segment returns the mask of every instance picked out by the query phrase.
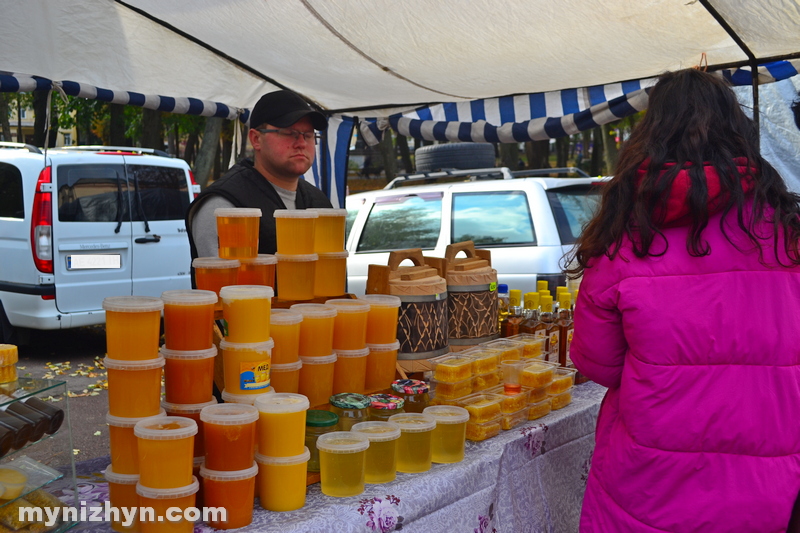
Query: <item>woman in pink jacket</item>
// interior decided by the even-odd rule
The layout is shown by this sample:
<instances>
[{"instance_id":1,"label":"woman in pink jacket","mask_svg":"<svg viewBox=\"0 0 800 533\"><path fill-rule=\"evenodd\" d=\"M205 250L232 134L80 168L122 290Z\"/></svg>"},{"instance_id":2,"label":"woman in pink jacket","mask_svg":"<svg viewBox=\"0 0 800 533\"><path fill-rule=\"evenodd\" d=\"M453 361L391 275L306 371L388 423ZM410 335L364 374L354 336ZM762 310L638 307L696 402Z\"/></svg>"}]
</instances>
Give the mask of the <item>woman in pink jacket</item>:
<instances>
[{"instance_id":1,"label":"woman in pink jacket","mask_svg":"<svg viewBox=\"0 0 800 533\"><path fill-rule=\"evenodd\" d=\"M800 486L800 220L799 196L789 193L780 175L760 156L754 124L744 114L724 79L694 69L665 74L651 91L648 111L621 150L614 178L606 185L600 210L578 241L574 274L584 274L576 307L572 358L579 371L608 388L597 422L596 446L581 515L581 532L785 532Z\"/></svg>"}]
</instances>

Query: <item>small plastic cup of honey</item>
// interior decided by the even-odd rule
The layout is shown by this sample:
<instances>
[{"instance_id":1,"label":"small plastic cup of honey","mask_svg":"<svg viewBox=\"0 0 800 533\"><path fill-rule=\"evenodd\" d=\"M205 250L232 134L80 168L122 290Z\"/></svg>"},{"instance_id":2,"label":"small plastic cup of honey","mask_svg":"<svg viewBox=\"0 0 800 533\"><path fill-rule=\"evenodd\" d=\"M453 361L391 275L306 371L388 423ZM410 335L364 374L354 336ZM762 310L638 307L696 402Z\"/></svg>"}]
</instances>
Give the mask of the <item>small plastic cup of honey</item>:
<instances>
[{"instance_id":1,"label":"small plastic cup of honey","mask_svg":"<svg viewBox=\"0 0 800 533\"><path fill-rule=\"evenodd\" d=\"M109 413L114 416L127 418L146 417L154 416L160 412L161 382L162 370L165 364L164 358L160 357L148 360L136 361L121 361L106 357L103 361L107 372Z\"/></svg>"},{"instance_id":2,"label":"small plastic cup of honey","mask_svg":"<svg viewBox=\"0 0 800 533\"><path fill-rule=\"evenodd\" d=\"M380 484L392 481L396 478L397 465L396 456L396 444L401 435L400 427L392 422L368 421L354 424L350 431L361 433L367 436L370 441L370 445L366 452L365 471L365 481L369 484Z\"/></svg>"},{"instance_id":3,"label":"small plastic cup of honey","mask_svg":"<svg viewBox=\"0 0 800 533\"><path fill-rule=\"evenodd\" d=\"M332 252L318 253L318 261L316 266L314 282L314 295L317 297L323 297L340 296L346 294L347 264L347 259L350 254L346 251Z\"/></svg>"},{"instance_id":4,"label":"small plastic cup of honey","mask_svg":"<svg viewBox=\"0 0 800 533\"><path fill-rule=\"evenodd\" d=\"M284 512L299 509L305 505L306 493L307 465L310 458L310 451L306 447L304 452L296 456L284 457L274 457L266 456L256 453L255 458L259 470L258 483L259 498L261 507L269 511L278 512Z\"/></svg>"},{"instance_id":5,"label":"small plastic cup of honey","mask_svg":"<svg viewBox=\"0 0 800 533\"><path fill-rule=\"evenodd\" d=\"M260 219L262 214L259 208L217 208L214 212L216 220L219 248L219 258L228 259L253 258L258 255L259 233Z\"/></svg>"},{"instance_id":6,"label":"small plastic cup of honey","mask_svg":"<svg viewBox=\"0 0 800 533\"><path fill-rule=\"evenodd\" d=\"M400 298L395 296L376 294L369 294L358 298L370 303L370 310L368 314L366 337L367 344L389 344L395 342L397 338L397 330L399 311L402 302Z\"/></svg>"},{"instance_id":7,"label":"small plastic cup of honey","mask_svg":"<svg viewBox=\"0 0 800 533\"><path fill-rule=\"evenodd\" d=\"M333 393L333 384L335 364L337 360L337 354L333 354L323 357L301 357L302 366L299 375L299 393L306 396L312 406L317 406L325 404Z\"/></svg>"},{"instance_id":8,"label":"small plastic cup of honey","mask_svg":"<svg viewBox=\"0 0 800 533\"><path fill-rule=\"evenodd\" d=\"M169 509L180 519L174 522L168 521L157 521L156 519L140 521L141 533L192 533L194 529L194 520L187 519L185 511L196 506L196 495L199 491L200 485L196 477L192 476L191 484L176 488L165 488L161 489L148 487L139 482L136 486L136 491L140 498L139 506L143 507L152 508L154 517L165 517Z\"/></svg>"},{"instance_id":9,"label":"small plastic cup of honey","mask_svg":"<svg viewBox=\"0 0 800 533\"><path fill-rule=\"evenodd\" d=\"M276 253L277 262L277 294L281 299L299 301L314 299L314 288L315 272L318 259L318 254L291 255Z\"/></svg>"},{"instance_id":10,"label":"small plastic cup of honey","mask_svg":"<svg viewBox=\"0 0 800 533\"><path fill-rule=\"evenodd\" d=\"M259 412L259 420L257 424L258 438L258 451L263 455L274 457L288 457L300 455L305 449L305 436L306 412L310 406L308 398L300 394L282 393L277 393L257 398L255 405Z\"/></svg>"},{"instance_id":11,"label":"small plastic cup of honey","mask_svg":"<svg viewBox=\"0 0 800 533\"><path fill-rule=\"evenodd\" d=\"M314 253L315 231L318 215L315 210L296 209L292 210L284 209L274 210L276 230L276 238L277 250L279 254L301 255Z\"/></svg>"},{"instance_id":12,"label":"small plastic cup of honey","mask_svg":"<svg viewBox=\"0 0 800 533\"><path fill-rule=\"evenodd\" d=\"M308 209L317 213L318 217L315 228L314 250L316 253L333 252L338 252L344 250L345 246L345 233L347 209L323 208Z\"/></svg>"},{"instance_id":13,"label":"small plastic cup of honey","mask_svg":"<svg viewBox=\"0 0 800 533\"><path fill-rule=\"evenodd\" d=\"M407 473L418 473L430 470L432 459L432 442L433 432L437 424L436 419L428 414L418 413L404 413L391 416L388 421L400 425L401 435L397 442L397 471Z\"/></svg>"},{"instance_id":14,"label":"small plastic cup of honey","mask_svg":"<svg viewBox=\"0 0 800 533\"><path fill-rule=\"evenodd\" d=\"M116 296L103 299L102 306L106 313L106 328L107 356L116 360L145 360L157 358L160 341L161 313L164 307L164 303L160 298L133 296Z\"/></svg>"},{"instance_id":15,"label":"small plastic cup of honey","mask_svg":"<svg viewBox=\"0 0 800 533\"><path fill-rule=\"evenodd\" d=\"M436 426L433 431L431 442L432 463L454 463L462 461L464 457L466 430L466 425L469 419L469 413L466 409L456 406L439 405L425 408L422 413L431 416L436 420Z\"/></svg>"},{"instance_id":16,"label":"small plastic cup of honey","mask_svg":"<svg viewBox=\"0 0 800 533\"><path fill-rule=\"evenodd\" d=\"M302 367L302 361L299 360L293 363L277 364L272 366L271 373L271 384L275 391L281 393L297 393L299 389L300 371Z\"/></svg>"},{"instance_id":17,"label":"small plastic cup of honey","mask_svg":"<svg viewBox=\"0 0 800 533\"><path fill-rule=\"evenodd\" d=\"M256 476L258 472L258 467L250 455L249 459L252 465L248 468L234 471L222 471L209 469L207 462L200 468L200 475L203 479L204 501L205 506L209 507L224 508L226 512L225 520L210 520L207 525L217 529L234 529L246 526L252 522L253 508L253 501L255 496Z\"/></svg>"},{"instance_id":18,"label":"small plastic cup of honey","mask_svg":"<svg viewBox=\"0 0 800 533\"><path fill-rule=\"evenodd\" d=\"M197 423L193 420L185 417L165 416L144 419L137 423L133 430L137 440L140 475L140 484L146 487L157 489L167 489L186 486L192 483L194 439L198 431Z\"/></svg>"},{"instance_id":19,"label":"small plastic cup of honey","mask_svg":"<svg viewBox=\"0 0 800 533\"><path fill-rule=\"evenodd\" d=\"M271 351L274 344L271 339L264 342L250 343L233 343L226 338L221 340L219 344L223 359L224 387L229 393L240 394L263 394L271 385L270 379L271 367Z\"/></svg>"},{"instance_id":20,"label":"small plastic cup of honey","mask_svg":"<svg viewBox=\"0 0 800 533\"><path fill-rule=\"evenodd\" d=\"M205 465L209 470L232 471L244 470L251 467L256 441L256 426L259 416L259 411L253 406L244 404L228 403L207 406L200 412L200 418L204 425Z\"/></svg>"},{"instance_id":21,"label":"small plastic cup of honey","mask_svg":"<svg viewBox=\"0 0 800 533\"><path fill-rule=\"evenodd\" d=\"M213 330L215 306L218 300L217 294L211 291L203 290L171 290L162 293L161 298L164 303L164 325L165 347L170 350L187 351L203 350L213 347Z\"/></svg>"},{"instance_id":22,"label":"small plastic cup of honey","mask_svg":"<svg viewBox=\"0 0 800 533\"><path fill-rule=\"evenodd\" d=\"M268 254L259 254L254 258L246 258L240 259L240 266L238 276L238 284L245 285L255 285L268 286L275 289L275 276L277 259L274 255Z\"/></svg>"},{"instance_id":23,"label":"small plastic cup of honey","mask_svg":"<svg viewBox=\"0 0 800 533\"><path fill-rule=\"evenodd\" d=\"M260 397L267 395L277 393L271 385L265 392L258 394L241 394L231 393L223 389L220 394L223 402L228 403L238 404L255 405L255 401Z\"/></svg>"},{"instance_id":24,"label":"small plastic cup of honey","mask_svg":"<svg viewBox=\"0 0 800 533\"><path fill-rule=\"evenodd\" d=\"M333 394L343 393L347 392L360 394L364 394L367 366L367 359L369 355L369 349L365 348L360 350L337 350L336 353L337 358L334 364L333 385Z\"/></svg>"},{"instance_id":25,"label":"small plastic cup of honey","mask_svg":"<svg viewBox=\"0 0 800 533\"><path fill-rule=\"evenodd\" d=\"M366 344L369 350L369 354L367 358L365 388L368 391L374 391L388 388L395 379L397 355L400 346L399 341L395 341L387 344Z\"/></svg>"},{"instance_id":26,"label":"small plastic cup of honey","mask_svg":"<svg viewBox=\"0 0 800 533\"><path fill-rule=\"evenodd\" d=\"M192 351L180 351L162 348L160 353L165 360L164 372L165 396L167 402L178 404L195 404L209 401L213 396L214 367L217 348L212 344L211 348Z\"/></svg>"},{"instance_id":27,"label":"small plastic cup of honey","mask_svg":"<svg viewBox=\"0 0 800 533\"><path fill-rule=\"evenodd\" d=\"M270 319L270 331L274 344L272 352L272 359L273 365L278 365L292 363L298 361L300 337L300 324L303 320L303 315L288 309L272 309Z\"/></svg>"},{"instance_id":28,"label":"small plastic cup of honey","mask_svg":"<svg viewBox=\"0 0 800 533\"><path fill-rule=\"evenodd\" d=\"M235 259L224 259L216 257L199 257L192 260L192 265L195 275L195 284L198 290L207 290L213 292L218 296L222 287L236 285L238 284L238 274L241 262ZM222 302L218 301L215 305L215 309L219 310L222 309Z\"/></svg>"},{"instance_id":29,"label":"small plastic cup of honey","mask_svg":"<svg viewBox=\"0 0 800 533\"><path fill-rule=\"evenodd\" d=\"M110 414L106 414L106 422L109 427L109 434L111 465L117 474L128 475L136 474L138 476L139 471L137 438L134 434L134 427L140 420L150 417L132 418L127 418L117 417ZM167 415L162 408L155 416L162 416Z\"/></svg>"},{"instance_id":30,"label":"small plastic cup of honey","mask_svg":"<svg viewBox=\"0 0 800 533\"><path fill-rule=\"evenodd\" d=\"M320 456L320 468L321 490L324 495L335 497L347 497L359 495L364 491L365 479L366 452L370 445L368 437L364 433L350 431L341 433L337 431L321 435L317 440L317 446Z\"/></svg>"},{"instance_id":31,"label":"small plastic cup of honey","mask_svg":"<svg viewBox=\"0 0 800 533\"><path fill-rule=\"evenodd\" d=\"M198 427L198 431L194 439L194 448L193 457L199 457L205 455L204 442L204 424L200 418L200 414L203 409L211 405L215 405L219 402L213 396L210 400L195 404L176 404L164 401L162 404L167 416L175 416L189 418L195 421Z\"/></svg>"},{"instance_id":32,"label":"small plastic cup of honey","mask_svg":"<svg viewBox=\"0 0 800 533\"><path fill-rule=\"evenodd\" d=\"M290 310L301 314L303 318L300 327L299 356L304 357L329 356L333 352L333 343L335 320L337 313L337 308L323 304L308 303L291 305Z\"/></svg>"},{"instance_id":33,"label":"small plastic cup of honey","mask_svg":"<svg viewBox=\"0 0 800 533\"><path fill-rule=\"evenodd\" d=\"M125 508L130 509L139 507L139 496L136 491L136 485L139 480L139 474L121 474L114 471L111 464L104 470L104 476L108 483L110 505L118 509ZM112 514L111 530L121 533L134 533L140 530L138 520L136 516L132 517L132 522L126 526L123 524L122 517L118 514Z\"/></svg>"},{"instance_id":34,"label":"small plastic cup of honey","mask_svg":"<svg viewBox=\"0 0 800 533\"><path fill-rule=\"evenodd\" d=\"M325 301L325 305L333 306L337 312L334 321L333 350L360 350L366 348L366 335L368 315L370 311L370 305L357 299L333 299Z\"/></svg>"},{"instance_id":35,"label":"small plastic cup of honey","mask_svg":"<svg viewBox=\"0 0 800 533\"><path fill-rule=\"evenodd\" d=\"M220 288L220 297L223 307L223 316L227 323L227 332L226 341L233 343L254 343L267 341L270 337L270 323L271 301L273 294L272 288L258 285L236 285Z\"/></svg>"}]
</instances>

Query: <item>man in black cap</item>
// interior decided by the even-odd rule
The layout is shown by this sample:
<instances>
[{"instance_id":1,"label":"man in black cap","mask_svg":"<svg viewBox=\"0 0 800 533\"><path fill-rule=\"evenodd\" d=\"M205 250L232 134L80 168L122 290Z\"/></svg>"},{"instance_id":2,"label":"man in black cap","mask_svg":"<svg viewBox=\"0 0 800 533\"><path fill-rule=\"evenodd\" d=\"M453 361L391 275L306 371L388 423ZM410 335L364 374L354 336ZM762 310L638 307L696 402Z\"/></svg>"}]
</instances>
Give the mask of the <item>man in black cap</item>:
<instances>
[{"instance_id":1,"label":"man in black cap","mask_svg":"<svg viewBox=\"0 0 800 533\"><path fill-rule=\"evenodd\" d=\"M217 256L218 246L215 208L236 207L260 208L262 213L259 236L259 254L274 254L276 250L275 222L273 214L276 209L332 208L332 204L321 191L300 177L308 171L314 161L317 132L327 128L327 121L323 114L313 110L299 95L287 90L280 90L263 95L251 111L248 137L254 149L254 160L245 159L230 168L224 175L199 194L190 207L185 221L193 258Z\"/></svg>"}]
</instances>

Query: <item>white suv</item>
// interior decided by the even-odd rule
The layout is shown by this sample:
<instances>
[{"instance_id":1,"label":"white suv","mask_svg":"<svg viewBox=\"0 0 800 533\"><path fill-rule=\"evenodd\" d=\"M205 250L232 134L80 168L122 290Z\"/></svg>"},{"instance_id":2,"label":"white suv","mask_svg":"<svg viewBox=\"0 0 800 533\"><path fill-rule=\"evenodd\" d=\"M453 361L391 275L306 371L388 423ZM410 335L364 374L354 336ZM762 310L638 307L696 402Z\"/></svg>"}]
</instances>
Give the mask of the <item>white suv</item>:
<instances>
[{"instance_id":1,"label":"white suv","mask_svg":"<svg viewBox=\"0 0 800 533\"><path fill-rule=\"evenodd\" d=\"M536 291L536 280L548 280L553 293L556 286L565 284L561 261L599 205L600 186L606 178L581 178L515 177L521 172L511 172L505 168L433 173L414 176L390 183L385 189L351 195L346 198L348 217L348 292L364 294L369 264L387 265L390 251L411 248L422 248L425 255L444 257L445 248L450 243L473 240L477 248L491 249L492 265L498 272L499 282L524 292ZM443 179L458 181L394 188L397 184Z\"/></svg>"},{"instance_id":2,"label":"white suv","mask_svg":"<svg viewBox=\"0 0 800 533\"><path fill-rule=\"evenodd\" d=\"M190 288L190 254L184 219L189 204L199 191L184 160L145 154L140 148L81 147L48 150L46 156L33 146L0 142L0 327L5 342L10 342L17 328L60 329L105 323L105 315L101 305L105 296L140 295L159 296L164 290Z\"/></svg>"}]
</instances>

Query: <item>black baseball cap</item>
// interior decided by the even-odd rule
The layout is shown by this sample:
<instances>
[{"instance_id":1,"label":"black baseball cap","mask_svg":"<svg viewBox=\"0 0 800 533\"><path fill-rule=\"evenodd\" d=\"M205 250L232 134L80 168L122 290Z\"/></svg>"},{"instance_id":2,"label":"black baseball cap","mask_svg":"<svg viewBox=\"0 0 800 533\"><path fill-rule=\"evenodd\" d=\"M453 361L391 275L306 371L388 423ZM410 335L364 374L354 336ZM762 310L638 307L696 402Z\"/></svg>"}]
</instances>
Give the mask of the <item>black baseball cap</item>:
<instances>
[{"instance_id":1,"label":"black baseball cap","mask_svg":"<svg viewBox=\"0 0 800 533\"><path fill-rule=\"evenodd\" d=\"M256 128L266 123L281 128L289 127L308 115L315 130L323 130L327 128L327 120L323 114L312 109L310 105L299 95L289 90L280 90L264 94L255 105L250 115L250 128Z\"/></svg>"}]
</instances>

